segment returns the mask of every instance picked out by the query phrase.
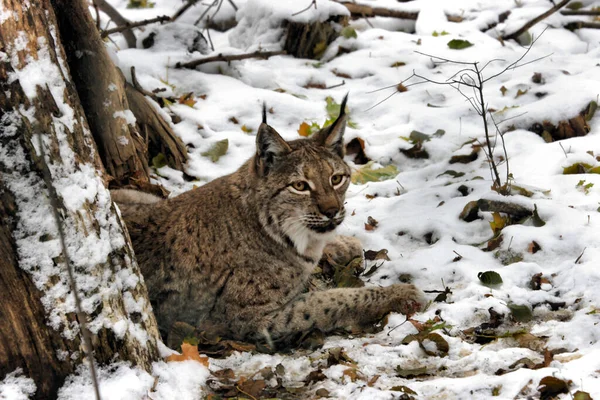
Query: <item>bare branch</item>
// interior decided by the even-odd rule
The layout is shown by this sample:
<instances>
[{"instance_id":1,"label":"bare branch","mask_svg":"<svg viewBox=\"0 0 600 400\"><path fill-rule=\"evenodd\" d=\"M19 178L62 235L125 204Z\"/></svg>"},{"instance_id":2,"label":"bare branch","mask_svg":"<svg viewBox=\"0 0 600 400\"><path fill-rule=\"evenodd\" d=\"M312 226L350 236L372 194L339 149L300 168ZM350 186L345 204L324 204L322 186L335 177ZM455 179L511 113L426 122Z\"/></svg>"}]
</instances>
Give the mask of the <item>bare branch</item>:
<instances>
[{"instance_id":1,"label":"bare branch","mask_svg":"<svg viewBox=\"0 0 600 400\"><path fill-rule=\"evenodd\" d=\"M518 63L525 58L539 38L543 35L547 28L545 28L540 34L538 37L533 39L532 42L529 47L526 47L526 51L516 60L499 72L483 80L484 83L502 74L510 69L513 69L518 67ZM522 66L527 64L523 64L519 66ZM546 56L545 56L541 58L548 57Z\"/></svg>"},{"instance_id":2,"label":"bare branch","mask_svg":"<svg viewBox=\"0 0 600 400\"><path fill-rule=\"evenodd\" d=\"M252 53L232 55L228 55L218 54L219 55L199 59L184 63L177 63L174 68L195 68L196 66L212 62L228 62L247 59L252 58L261 58L266 59L273 56L281 55L285 55L287 53L284 51L275 51L269 52L257 51Z\"/></svg>"},{"instance_id":3,"label":"bare branch","mask_svg":"<svg viewBox=\"0 0 600 400\"><path fill-rule=\"evenodd\" d=\"M94 4L103 12L108 15L111 20L118 26L123 26L130 23L130 21L126 19L111 5L105 0L93 0ZM132 48L136 48L136 37L130 29L125 29L122 33L125 38L128 47Z\"/></svg>"},{"instance_id":4,"label":"bare branch","mask_svg":"<svg viewBox=\"0 0 600 400\"><path fill-rule=\"evenodd\" d=\"M569 3L570 0L562 0L561 2L556 4L552 8L529 21L516 31L508 35L503 36L502 39L505 41L512 39L516 39L525 32L532 27L544 19L548 17Z\"/></svg>"},{"instance_id":5,"label":"bare branch","mask_svg":"<svg viewBox=\"0 0 600 400\"><path fill-rule=\"evenodd\" d=\"M154 18L140 21L132 22L128 22L123 25L103 31L101 34L101 37L104 38L111 34L117 33L130 30L130 29L158 22L164 22L171 21L171 17L167 16L159 16Z\"/></svg>"},{"instance_id":6,"label":"bare branch","mask_svg":"<svg viewBox=\"0 0 600 400\"><path fill-rule=\"evenodd\" d=\"M600 29L600 24L599 22L595 22L575 21L577 22L572 22L565 25L565 29L573 30L585 28L590 29Z\"/></svg>"},{"instance_id":7,"label":"bare branch","mask_svg":"<svg viewBox=\"0 0 600 400\"><path fill-rule=\"evenodd\" d=\"M228 0L228 1L234 10L235 11L237 12L238 11L238 7L237 6L234 2L233 0Z\"/></svg>"},{"instance_id":8,"label":"bare branch","mask_svg":"<svg viewBox=\"0 0 600 400\"><path fill-rule=\"evenodd\" d=\"M317 5L316 0L312 0L310 4L304 9L301 10L297 12L292 14L292 16L295 16L307 11L314 5L314 8L317 9Z\"/></svg>"},{"instance_id":9,"label":"bare branch","mask_svg":"<svg viewBox=\"0 0 600 400\"><path fill-rule=\"evenodd\" d=\"M133 65L130 69L133 87L141 93L151 98L158 103L159 103L159 98L153 93L147 90L142 87L137 79L135 68Z\"/></svg>"},{"instance_id":10,"label":"bare branch","mask_svg":"<svg viewBox=\"0 0 600 400\"><path fill-rule=\"evenodd\" d=\"M325 88L327 89L331 89L335 88L340 87L346 84L345 80L342 80L342 82L338 84L327 87Z\"/></svg>"},{"instance_id":11,"label":"bare branch","mask_svg":"<svg viewBox=\"0 0 600 400\"><path fill-rule=\"evenodd\" d=\"M198 25L203 19L210 10L213 7L223 0L214 0L204 11L201 15L194 23L194 25Z\"/></svg>"},{"instance_id":12,"label":"bare branch","mask_svg":"<svg viewBox=\"0 0 600 400\"><path fill-rule=\"evenodd\" d=\"M564 10L560 12L560 14L568 16L600 16L600 10Z\"/></svg>"},{"instance_id":13,"label":"bare branch","mask_svg":"<svg viewBox=\"0 0 600 400\"><path fill-rule=\"evenodd\" d=\"M179 8L171 18L172 21L175 21L177 19L190 8L196 4L199 0L187 0L187 2L180 8Z\"/></svg>"},{"instance_id":14,"label":"bare branch","mask_svg":"<svg viewBox=\"0 0 600 400\"><path fill-rule=\"evenodd\" d=\"M419 51L415 51L415 53L429 57L433 59L435 59L440 60L446 63L460 64L467 65L472 65L475 63L473 62L466 62L454 60L449 59L425 53Z\"/></svg>"},{"instance_id":15,"label":"bare branch","mask_svg":"<svg viewBox=\"0 0 600 400\"><path fill-rule=\"evenodd\" d=\"M378 16L383 17L389 17L401 19L416 20L418 16L418 12L412 12L393 10L377 7L372 7L349 2L339 2L349 10L352 15L364 17L374 17Z\"/></svg>"}]
</instances>

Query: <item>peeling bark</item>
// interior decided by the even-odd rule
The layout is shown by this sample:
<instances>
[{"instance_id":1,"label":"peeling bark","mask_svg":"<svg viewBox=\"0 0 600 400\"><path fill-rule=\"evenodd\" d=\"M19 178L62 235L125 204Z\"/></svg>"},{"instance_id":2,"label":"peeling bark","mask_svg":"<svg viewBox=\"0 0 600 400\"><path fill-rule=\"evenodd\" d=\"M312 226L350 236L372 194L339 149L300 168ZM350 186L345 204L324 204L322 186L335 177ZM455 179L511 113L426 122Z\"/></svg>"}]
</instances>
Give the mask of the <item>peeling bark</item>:
<instances>
[{"instance_id":1,"label":"peeling bark","mask_svg":"<svg viewBox=\"0 0 600 400\"><path fill-rule=\"evenodd\" d=\"M93 333L93 350L96 361L101 364L123 359L150 371L152 362L158 358L158 331L139 269L136 263L128 236L105 187L105 173L70 74L50 0L31 0L28 8L19 0L4 0L4 8L12 13L0 25L0 73L0 252L0 378L20 367L37 384L36 399L53 399L65 378L82 361L77 319L67 299L70 294L62 255L55 245L57 238L43 171L48 173L57 189L61 219L66 231L74 269L81 279L92 279L93 285L79 290L81 297L95 300L88 304L88 319ZM86 254L76 255L79 249L105 247L91 259ZM53 293L53 288L66 289L64 295ZM40 143L46 158L41 158ZM77 196L82 199L80 203L73 202ZM38 84L27 78L34 76ZM88 190L92 195L82 196Z\"/></svg>"},{"instance_id":2,"label":"peeling bark","mask_svg":"<svg viewBox=\"0 0 600 400\"><path fill-rule=\"evenodd\" d=\"M73 81L75 85L102 160L107 171L117 182L125 184L131 180L149 181L149 172L147 166L147 156L143 140L135 126L128 123L126 116L129 112L129 105L125 91L125 79L111 59L88 10L87 4L82 0L52 0L58 23L62 43L66 51L68 64L73 76Z\"/></svg>"}]
</instances>

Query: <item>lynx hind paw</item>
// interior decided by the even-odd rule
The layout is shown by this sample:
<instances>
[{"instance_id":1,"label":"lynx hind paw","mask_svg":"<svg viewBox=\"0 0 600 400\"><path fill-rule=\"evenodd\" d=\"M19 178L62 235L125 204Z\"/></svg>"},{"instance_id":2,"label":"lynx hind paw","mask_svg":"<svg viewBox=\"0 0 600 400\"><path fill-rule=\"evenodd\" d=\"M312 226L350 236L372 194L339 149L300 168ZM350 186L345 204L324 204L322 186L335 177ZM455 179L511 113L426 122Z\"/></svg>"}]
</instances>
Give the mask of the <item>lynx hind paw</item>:
<instances>
[{"instance_id":1,"label":"lynx hind paw","mask_svg":"<svg viewBox=\"0 0 600 400\"><path fill-rule=\"evenodd\" d=\"M398 284L391 287L394 292L394 310L406 315L411 315L424 310L428 302L424 293L414 285L410 284Z\"/></svg>"}]
</instances>

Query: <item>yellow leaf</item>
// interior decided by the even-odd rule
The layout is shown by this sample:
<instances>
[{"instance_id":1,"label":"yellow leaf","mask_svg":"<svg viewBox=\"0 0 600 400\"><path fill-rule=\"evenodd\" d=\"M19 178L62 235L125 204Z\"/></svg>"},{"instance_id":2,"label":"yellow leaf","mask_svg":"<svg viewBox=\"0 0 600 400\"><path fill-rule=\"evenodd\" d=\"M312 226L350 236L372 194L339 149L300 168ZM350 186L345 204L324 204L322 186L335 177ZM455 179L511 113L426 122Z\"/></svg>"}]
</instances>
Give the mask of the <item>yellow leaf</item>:
<instances>
[{"instance_id":1,"label":"yellow leaf","mask_svg":"<svg viewBox=\"0 0 600 400\"><path fill-rule=\"evenodd\" d=\"M244 124L243 126L242 124L241 130L246 133L252 133L253 131L253 129L248 127Z\"/></svg>"},{"instance_id":2,"label":"yellow leaf","mask_svg":"<svg viewBox=\"0 0 600 400\"><path fill-rule=\"evenodd\" d=\"M492 213L493 220L489 222L491 228L495 235L496 234L498 233L506 226L507 222L507 217L503 217L500 213L496 212Z\"/></svg>"},{"instance_id":3,"label":"yellow leaf","mask_svg":"<svg viewBox=\"0 0 600 400\"><path fill-rule=\"evenodd\" d=\"M191 345L187 343L182 343L181 347L182 349L182 354L173 354L167 357L166 360L168 362L177 362L189 360L194 360L199 362L203 365L207 367L209 366L208 357L200 356L198 352L198 345Z\"/></svg>"},{"instance_id":4,"label":"yellow leaf","mask_svg":"<svg viewBox=\"0 0 600 400\"><path fill-rule=\"evenodd\" d=\"M300 124L298 131L298 133L300 136L307 137L310 135L310 126L308 123L304 122Z\"/></svg>"}]
</instances>

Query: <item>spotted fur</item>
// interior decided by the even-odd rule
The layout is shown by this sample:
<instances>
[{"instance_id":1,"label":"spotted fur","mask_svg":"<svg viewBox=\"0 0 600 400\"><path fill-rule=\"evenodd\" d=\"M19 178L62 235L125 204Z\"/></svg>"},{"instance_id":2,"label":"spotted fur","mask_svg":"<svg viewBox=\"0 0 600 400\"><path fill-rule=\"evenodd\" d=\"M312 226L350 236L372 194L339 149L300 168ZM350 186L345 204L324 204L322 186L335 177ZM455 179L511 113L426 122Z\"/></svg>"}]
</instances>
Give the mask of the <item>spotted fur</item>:
<instances>
[{"instance_id":1,"label":"spotted fur","mask_svg":"<svg viewBox=\"0 0 600 400\"><path fill-rule=\"evenodd\" d=\"M413 312L423 304L421 292L415 286L398 284L383 288L336 289L319 292L307 292L306 287L309 277L322 255L328 241L334 240L334 230L345 218L344 199L350 180L350 169L344 161L343 135L346 123L345 98L338 119L330 126L308 138L286 142L266 121L266 111L256 137L256 153L234 173L168 200L156 202L150 201L132 208L129 192L123 213L161 331L166 334L174 322L181 321L199 327L219 327L223 334L237 339L277 341L314 328L327 332L339 328L355 327L376 321L390 311ZM122 195L117 192L114 197L118 203Z\"/></svg>"}]
</instances>

